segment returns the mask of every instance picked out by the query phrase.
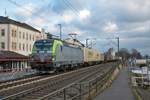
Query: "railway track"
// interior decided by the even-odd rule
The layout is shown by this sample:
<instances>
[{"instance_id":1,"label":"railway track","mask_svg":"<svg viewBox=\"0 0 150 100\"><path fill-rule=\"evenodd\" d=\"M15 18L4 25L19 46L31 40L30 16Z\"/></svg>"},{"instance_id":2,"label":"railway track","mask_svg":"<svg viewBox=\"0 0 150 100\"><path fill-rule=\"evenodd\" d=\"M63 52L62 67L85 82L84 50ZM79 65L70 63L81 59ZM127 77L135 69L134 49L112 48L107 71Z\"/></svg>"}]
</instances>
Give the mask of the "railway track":
<instances>
[{"instance_id":1,"label":"railway track","mask_svg":"<svg viewBox=\"0 0 150 100\"><path fill-rule=\"evenodd\" d=\"M57 90L70 84L84 80L88 80L96 76L93 75L97 75L99 73L104 73L105 71L110 69L110 67L103 67L106 65L102 64L102 65L98 65L90 67L83 68L69 72L57 75L50 77L45 78L37 80L27 83L18 86L13 88L9 88L2 91L0 91L0 95L2 98L2 100L11 99L28 100L32 100L38 99L47 95Z\"/></svg>"},{"instance_id":2,"label":"railway track","mask_svg":"<svg viewBox=\"0 0 150 100\"><path fill-rule=\"evenodd\" d=\"M92 86L93 89L93 87L96 88L96 86L98 83L97 79L98 80L104 80L105 76L106 76L116 68L115 66L117 65L112 65L108 64L105 66L109 66L105 69L107 70L101 69L100 69L96 71L95 72L95 73L90 72L92 73L88 75L87 75L82 78L77 81L79 82L75 82L66 86L51 93L49 93L49 94L38 99L39 100L82 100L81 97L81 95L85 95L85 94L89 93L89 92ZM104 82L103 84L105 84Z\"/></svg>"},{"instance_id":3,"label":"railway track","mask_svg":"<svg viewBox=\"0 0 150 100\"><path fill-rule=\"evenodd\" d=\"M22 78L18 79L10 80L3 82L0 83L0 92L1 92L10 88L14 88L24 84L29 83L33 81L39 80L45 78L56 75L57 74L58 74L57 72L56 74L44 75L40 76L37 74ZM62 72L59 73L60 75L61 73Z\"/></svg>"},{"instance_id":4,"label":"railway track","mask_svg":"<svg viewBox=\"0 0 150 100\"><path fill-rule=\"evenodd\" d=\"M0 84L0 92L9 88L14 88L12 87L18 86L22 84L23 84L33 81L41 79L46 77L48 76L32 76L34 77L25 78L17 80L10 81L6 82Z\"/></svg>"},{"instance_id":5,"label":"railway track","mask_svg":"<svg viewBox=\"0 0 150 100\"><path fill-rule=\"evenodd\" d=\"M38 75L35 74L33 75L28 75L21 78L12 79L8 80L0 81L0 85L3 84L16 81L28 78L30 78Z\"/></svg>"}]
</instances>

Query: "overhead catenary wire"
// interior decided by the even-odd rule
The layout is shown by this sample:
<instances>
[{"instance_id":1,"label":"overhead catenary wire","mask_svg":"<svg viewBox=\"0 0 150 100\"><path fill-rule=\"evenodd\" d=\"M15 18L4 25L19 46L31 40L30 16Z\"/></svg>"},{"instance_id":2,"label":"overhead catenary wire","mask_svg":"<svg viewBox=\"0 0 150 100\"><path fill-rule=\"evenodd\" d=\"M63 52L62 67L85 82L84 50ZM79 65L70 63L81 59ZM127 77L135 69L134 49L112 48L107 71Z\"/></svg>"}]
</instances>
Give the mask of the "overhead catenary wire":
<instances>
[{"instance_id":1,"label":"overhead catenary wire","mask_svg":"<svg viewBox=\"0 0 150 100\"><path fill-rule=\"evenodd\" d=\"M31 14L33 15L31 16L39 17L37 18L44 19L46 21L51 23L51 21L47 19L43 18L45 17L37 13L32 11L33 10L27 9L29 8L22 7L22 5L13 0L6 0L9 2L22 9L30 13ZM67 0L63 0L65 5L70 8L73 12L74 13L78 16L80 17L80 15L77 9L73 7L73 5ZM33 23L30 23L33 25L39 28L40 26ZM29 23L29 22L28 21L28 23Z\"/></svg>"},{"instance_id":2,"label":"overhead catenary wire","mask_svg":"<svg viewBox=\"0 0 150 100\"><path fill-rule=\"evenodd\" d=\"M21 6L23 6L18 3L12 0L6 0L13 4L16 6L30 13L31 14L35 16L36 15L37 17L43 18L44 17L34 12L31 10L30 9ZM34 14L36 14L34 15ZM46 19L47 20L47 19Z\"/></svg>"},{"instance_id":3,"label":"overhead catenary wire","mask_svg":"<svg viewBox=\"0 0 150 100\"><path fill-rule=\"evenodd\" d=\"M67 0L64 0L71 6L72 6L73 9L78 13L79 13L79 10L73 6L71 2Z\"/></svg>"},{"instance_id":4,"label":"overhead catenary wire","mask_svg":"<svg viewBox=\"0 0 150 100\"><path fill-rule=\"evenodd\" d=\"M52 22L50 20L46 19L42 16L38 14L31 11L31 10L24 7L24 8L18 3L12 0L6 0L18 7L28 12L34 16L35 16L42 19L46 20L48 22ZM39 28L40 26L33 23L29 23ZM57 35L53 35L51 36L58 37Z\"/></svg>"},{"instance_id":5,"label":"overhead catenary wire","mask_svg":"<svg viewBox=\"0 0 150 100\"><path fill-rule=\"evenodd\" d=\"M12 0L6 0L9 2L22 9L25 11L26 11L36 17L46 20L48 22L50 22L50 20L46 19L42 16L36 13L31 10L24 7L22 7L22 5ZM33 23L30 23L33 25L37 27L38 27L40 26Z\"/></svg>"},{"instance_id":6,"label":"overhead catenary wire","mask_svg":"<svg viewBox=\"0 0 150 100\"><path fill-rule=\"evenodd\" d=\"M114 45L116 49L118 49L119 52L119 37L115 37L117 38L100 38L96 40L101 41L102 40L103 41L107 41L107 43L101 45L104 45L102 47L106 46L110 46L114 47ZM117 44L116 42L117 39ZM116 47L117 45L117 48Z\"/></svg>"},{"instance_id":7,"label":"overhead catenary wire","mask_svg":"<svg viewBox=\"0 0 150 100\"><path fill-rule=\"evenodd\" d=\"M75 9L72 5L72 4L65 0L63 0L64 4L69 8L70 8L73 13L78 16L80 16L80 15L77 9Z\"/></svg>"},{"instance_id":8,"label":"overhead catenary wire","mask_svg":"<svg viewBox=\"0 0 150 100\"><path fill-rule=\"evenodd\" d=\"M76 6L77 11L81 11L79 9L83 9L83 8L80 3L81 2L75 2L78 4L74 4L78 6L78 8ZM66 0L69 2L72 4L71 0Z\"/></svg>"}]
</instances>

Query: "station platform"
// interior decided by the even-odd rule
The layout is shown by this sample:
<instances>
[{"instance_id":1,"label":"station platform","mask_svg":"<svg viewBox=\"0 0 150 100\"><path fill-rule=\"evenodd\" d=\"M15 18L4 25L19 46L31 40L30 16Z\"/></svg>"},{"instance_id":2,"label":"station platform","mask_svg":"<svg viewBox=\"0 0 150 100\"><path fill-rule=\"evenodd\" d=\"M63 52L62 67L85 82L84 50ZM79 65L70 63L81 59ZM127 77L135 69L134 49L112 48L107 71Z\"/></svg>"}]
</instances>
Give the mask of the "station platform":
<instances>
[{"instance_id":1,"label":"station platform","mask_svg":"<svg viewBox=\"0 0 150 100\"><path fill-rule=\"evenodd\" d=\"M134 96L133 96L131 88L130 90L129 82L129 78L127 70L127 68L123 68L119 74L119 75L116 80L113 81L112 85L101 93L100 95L96 96L94 100L134 100Z\"/></svg>"}]
</instances>

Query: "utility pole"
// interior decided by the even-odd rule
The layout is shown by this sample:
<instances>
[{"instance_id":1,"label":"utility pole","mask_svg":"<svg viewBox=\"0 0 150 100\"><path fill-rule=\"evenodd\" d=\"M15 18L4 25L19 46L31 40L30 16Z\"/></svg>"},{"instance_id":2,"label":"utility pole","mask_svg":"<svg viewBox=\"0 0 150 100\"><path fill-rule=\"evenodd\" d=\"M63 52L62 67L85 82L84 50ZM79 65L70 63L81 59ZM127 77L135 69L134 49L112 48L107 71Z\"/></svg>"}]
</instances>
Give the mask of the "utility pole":
<instances>
[{"instance_id":1,"label":"utility pole","mask_svg":"<svg viewBox=\"0 0 150 100\"><path fill-rule=\"evenodd\" d=\"M95 43L96 39L97 38L92 38L91 43L91 50L95 44L96 46L96 41Z\"/></svg>"},{"instance_id":2,"label":"utility pole","mask_svg":"<svg viewBox=\"0 0 150 100\"><path fill-rule=\"evenodd\" d=\"M96 44L92 43L95 41L92 41L97 39L95 38L87 38L86 41L86 47L89 47L88 40L91 40L91 45L90 43L91 47L90 47L92 50L93 45L97 44L95 43Z\"/></svg>"},{"instance_id":3,"label":"utility pole","mask_svg":"<svg viewBox=\"0 0 150 100\"><path fill-rule=\"evenodd\" d=\"M115 38L117 39L117 43L118 51L118 58L119 56L119 50L120 46L119 48L120 45L119 44L120 40L119 42L119 37Z\"/></svg>"},{"instance_id":4,"label":"utility pole","mask_svg":"<svg viewBox=\"0 0 150 100\"><path fill-rule=\"evenodd\" d=\"M58 24L60 32L60 41L62 38L62 25L60 24Z\"/></svg>"},{"instance_id":5,"label":"utility pole","mask_svg":"<svg viewBox=\"0 0 150 100\"><path fill-rule=\"evenodd\" d=\"M5 17L7 17L7 12L5 7L5 13L4 11Z\"/></svg>"},{"instance_id":6,"label":"utility pole","mask_svg":"<svg viewBox=\"0 0 150 100\"><path fill-rule=\"evenodd\" d=\"M86 41L86 47L88 47L88 42L89 38L87 38Z\"/></svg>"}]
</instances>

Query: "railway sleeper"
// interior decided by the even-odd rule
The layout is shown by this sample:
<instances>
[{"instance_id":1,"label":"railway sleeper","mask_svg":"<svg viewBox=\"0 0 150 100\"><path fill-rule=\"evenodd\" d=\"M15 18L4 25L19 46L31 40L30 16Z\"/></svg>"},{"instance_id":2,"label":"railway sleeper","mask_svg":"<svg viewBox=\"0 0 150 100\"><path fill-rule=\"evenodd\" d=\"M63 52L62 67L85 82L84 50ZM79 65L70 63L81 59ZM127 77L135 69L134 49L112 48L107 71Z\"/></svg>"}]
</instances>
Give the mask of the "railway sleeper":
<instances>
[{"instance_id":1,"label":"railway sleeper","mask_svg":"<svg viewBox=\"0 0 150 100\"><path fill-rule=\"evenodd\" d=\"M26 94L28 95L26 96L31 95L32 98L32 93L34 93L34 91L36 96L36 94L39 90L39 94L43 91L43 88L43 86L44 86L44 88L46 88L46 90L45 90L44 91L50 92L48 91L47 90L48 89L49 90L53 89L55 89L53 90L58 89L54 86L62 82L63 81L64 81L70 78L71 80L74 79L74 80L81 75L82 76L87 75L88 72L89 74L92 70L92 72L96 70L97 67L93 68L95 69L91 68L88 68L90 71L85 70L75 71L71 74L70 75L66 74L60 77L59 78L56 82L56 78L54 78L50 81L54 81L55 82L51 84L51 82L49 85L45 85L45 87L43 84L41 87L40 85L40 88L33 89L33 90L29 92L31 93L27 93L23 94L26 95ZM44 83L46 83L50 80L48 80L40 83L39 82L37 86ZM34 88L35 85L36 84L32 84ZM52 89L50 86L53 84ZM41 89L42 91L40 91ZM26 100L28 100L27 98Z\"/></svg>"}]
</instances>

